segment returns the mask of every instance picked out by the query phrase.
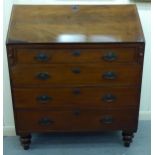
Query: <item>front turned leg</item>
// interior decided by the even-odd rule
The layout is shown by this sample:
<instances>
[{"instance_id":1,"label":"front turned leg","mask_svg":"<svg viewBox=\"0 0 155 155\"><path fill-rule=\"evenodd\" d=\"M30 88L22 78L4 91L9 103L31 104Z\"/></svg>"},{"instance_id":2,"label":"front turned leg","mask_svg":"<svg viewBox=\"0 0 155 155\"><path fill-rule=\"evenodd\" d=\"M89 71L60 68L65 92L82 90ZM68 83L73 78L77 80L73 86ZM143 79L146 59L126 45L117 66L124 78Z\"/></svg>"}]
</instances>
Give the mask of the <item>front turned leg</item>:
<instances>
[{"instance_id":1,"label":"front turned leg","mask_svg":"<svg viewBox=\"0 0 155 155\"><path fill-rule=\"evenodd\" d=\"M125 147L129 147L131 142L132 142L132 139L134 136L133 132L127 132L123 131L122 133L124 144Z\"/></svg>"},{"instance_id":2,"label":"front turned leg","mask_svg":"<svg viewBox=\"0 0 155 155\"><path fill-rule=\"evenodd\" d=\"M24 150L28 150L31 143L31 134L26 134L28 135L20 135L20 140L22 147L23 145Z\"/></svg>"}]
</instances>

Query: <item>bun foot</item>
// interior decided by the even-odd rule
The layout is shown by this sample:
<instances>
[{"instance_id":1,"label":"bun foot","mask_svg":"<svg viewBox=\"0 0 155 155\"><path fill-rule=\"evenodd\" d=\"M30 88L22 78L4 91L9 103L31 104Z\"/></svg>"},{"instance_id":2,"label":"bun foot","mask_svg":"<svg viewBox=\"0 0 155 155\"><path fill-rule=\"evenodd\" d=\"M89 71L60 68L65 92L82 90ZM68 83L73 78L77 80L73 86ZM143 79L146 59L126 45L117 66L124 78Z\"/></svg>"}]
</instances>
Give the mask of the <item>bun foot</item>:
<instances>
[{"instance_id":1,"label":"bun foot","mask_svg":"<svg viewBox=\"0 0 155 155\"><path fill-rule=\"evenodd\" d=\"M132 132L122 132L122 133L124 144L125 147L129 147L131 142L132 142L132 139L134 136Z\"/></svg>"},{"instance_id":2,"label":"bun foot","mask_svg":"<svg viewBox=\"0 0 155 155\"><path fill-rule=\"evenodd\" d=\"M23 146L24 150L28 150L30 148L31 140L31 135L29 134L27 135L21 135L20 138L21 145Z\"/></svg>"}]
</instances>

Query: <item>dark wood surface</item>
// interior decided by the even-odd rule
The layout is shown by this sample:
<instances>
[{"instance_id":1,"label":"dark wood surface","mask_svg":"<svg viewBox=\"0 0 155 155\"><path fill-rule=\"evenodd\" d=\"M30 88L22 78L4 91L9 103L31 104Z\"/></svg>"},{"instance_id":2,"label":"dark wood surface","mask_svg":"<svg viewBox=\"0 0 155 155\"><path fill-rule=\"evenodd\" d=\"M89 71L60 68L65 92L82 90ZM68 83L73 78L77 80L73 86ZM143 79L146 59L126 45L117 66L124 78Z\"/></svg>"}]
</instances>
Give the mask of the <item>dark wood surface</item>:
<instances>
[{"instance_id":1,"label":"dark wood surface","mask_svg":"<svg viewBox=\"0 0 155 155\"><path fill-rule=\"evenodd\" d=\"M108 48L89 49L77 48L67 49L62 48L64 49L58 48L60 49L54 49L49 47L47 48L21 48L17 49L16 59L18 64L42 64L65 63L86 63L109 62L129 62L133 63L137 61L137 53L135 48L131 47L131 48L122 47L114 48L116 47L110 48L106 47ZM113 54L114 56L114 58L110 60L107 59L108 54ZM39 59L39 56L44 56L44 59Z\"/></svg>"},{"instance_id":2,"label":"dark wood surface","mask_svg":"<svg viewBox=\"0 0 155 155\"><path fill-rule=\"evenodd\" d=\"M28 149L31 141L31 133L40 132L99 132L113 130L123 130L123 135L124 145L129 146L133 137L133 132L137 132L142 77L144 53L144 46L145 48L144 38L139 18L135 5L99 6L79 6L74 8L70 6L25 6L13 6L13 8L7 40L7 50L14 114L16 128L16 132L19 136L24 149Z\"/></svg>"},{"instance_id":3,"label":"dark wood surface","mask_svg":"<svg viewBox=\"0 0 155 155\"><path fill-rule=\"evenodd\" d=\"M144 38L141 26L135 5L114 5L82 6L76 6L78 7L70 6L53 6L47 5L43 6L37 5L19 5L14 5L11 18L10 27L8 33L7 43L64 43L68 42L69 43L73 42L80 43L87 43L116 42L144 42Z\"/></svg>"},{"instance_id":4,"label":"dark wood surface","mask_svg":"<svg viewBox=\"0 0 155 155\"><path fill-rule=\"evenodd\" d=\"M121 111L122 110L99 110L101 109L93 110L82 110L78 109L68 110L62 110L62 112L60 108L60 110L42 111L44 110L36 111L38 110L33 111L19 110L17 112L17 119L18 125L20 129L20 132L48 132L53 131L62 132L71 131L69 132L96 131L100 131L117 130L124 129L133 130L137 121L137 114L136 109L130 109Z\"/></svg>"},{"instance_id":5,"label":"dark wood surface","mask_svg":"<svg viewBox=\"0 0 155 155\"><path fill-rule=\"evenodd\" d=\"M90 86L90 87L86 86L88 87L67 87L61 88L63 87L57 88L59 87L53 88L31 88L33 89L25 88L15 88L13 91L14 99L16 108L30 108L34 109L38 108L42 109L43 108L47 109L51 107L82 107L92 108L96 107L101 108L107 108L105 109L112 108L125 108L133 106L134 107L138 107L138 98L139 88L133 87L108 87L110 86L104 87L94 87ZM127 98L129 99L131 100L127 100Z\"/></svg>"},{"instance_id":6,"label":"dark wood surface","mask_svg":"<svg viewBox=\"0 0 155 155\"><path fill-rule=\"evenodd\" d=\"M125 64L127 65L123 66L120 64L115 64L111 65L105 64L94 64L90 63L92 64L66 64L60 65L62 64L50 65L46 66L38 65L20 65L14 66L11 70L11 76L13 83L14 86L19 86L23 85L32 86L38 86L36 85L43 86L47 86L76 85L78 86L83 85L108 85L106 84L115 85L135 85L139 84L140 76L140 65L130 64ZM46 75L48 75L47 79L42 80L39 75L41 74ZM112 79L105 76L109 73L112 73Z\"/></svg>"}]
</instances>

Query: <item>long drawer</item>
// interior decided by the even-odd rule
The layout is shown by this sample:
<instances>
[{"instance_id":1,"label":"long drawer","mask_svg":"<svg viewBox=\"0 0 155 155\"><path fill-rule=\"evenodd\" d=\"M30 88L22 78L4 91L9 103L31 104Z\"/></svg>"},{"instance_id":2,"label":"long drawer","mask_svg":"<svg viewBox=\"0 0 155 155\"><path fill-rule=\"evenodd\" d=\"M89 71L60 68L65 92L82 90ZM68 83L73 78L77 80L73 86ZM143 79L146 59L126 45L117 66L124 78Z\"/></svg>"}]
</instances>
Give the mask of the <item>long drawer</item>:
<instances>
[{"instance_id":1,"label":"long drawer","mask_svg":"<svg viewBox=\"0 0 155 155\"><path fill-rule=\"evenodd\" d=\"M56 87L56 88L25 88L14 88L13 90L14 102L16 108L37 108L58 107L65 107L69 106L74 107L92 107L111 108L120 108L130 106L134 106L134 107L138 106L138 94L139 88L135 87L64 87L66 88L60 87L61 88Z\"/></svg>"},{"instance_id":2,"label":"long drawer","mask_svg":"<svg viewBox=\"0 0 155 155\"><path fill-rule=\"evenodd\" d=\"M137 122L137 117L136 110L126 110L122 109L117 111L111 110L105 110L107 111L99 110L92 110L90 111L86 110L82 110L79 112L75 111L77 110L60 111L62 110L54 111L36 111L38 110L32 111L23 111L25 110L16 111L17 124L18 132L47 132L54 131L58 132L73 131L94 131L115 130L119 130L128 129L128 130L136 128Z\"/></svg>"},{"instance_id":3,"label":"long drawer","mask_svg":"<svg viewBox=\"0 0 155 155\"><path fill-rule=\"evenodd\" d=\"M127 64L123 66L122 64L109 65L105 64L99 64L101 63L97 64L82 64L84 65L78 64L68 64L60 65L61 64L54 65L50 65L44 66L40 65L15 65L15 66L11 68L11 74L12 82L14 86L19 85L27 85L25 86L32 85L42 86L57 85L90 85L88 84L95 85L99 84L114 85L134 85L139 84L140 80L140 65L132 64Z\"/></svg>"},{"instance_id":4,"label":"long drawer","mask_svg":"<svg viewBox=\"0 0 155 155\"><path fill-rule=\"evenodd\" d=\"M20 48L16 50L17 52L16 57L17 55L17 63L22 64L29 64L50 63L75 63L102 62L136 62L137 60L137 53L135 48L133 48L127 47L129 48L121 47L116 47L118 48L114 48L94 49L61 49L37 48Z\"/></svg>"}]
</instances>

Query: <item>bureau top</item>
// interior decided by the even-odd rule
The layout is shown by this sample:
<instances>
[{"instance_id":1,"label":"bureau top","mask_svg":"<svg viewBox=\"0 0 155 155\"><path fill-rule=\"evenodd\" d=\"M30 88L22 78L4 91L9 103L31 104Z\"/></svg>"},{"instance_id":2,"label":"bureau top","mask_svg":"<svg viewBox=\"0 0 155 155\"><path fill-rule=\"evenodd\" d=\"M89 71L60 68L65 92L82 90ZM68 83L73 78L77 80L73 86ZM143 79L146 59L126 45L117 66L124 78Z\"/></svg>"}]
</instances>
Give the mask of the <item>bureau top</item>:
<instances>
[{"instance_id":1,"label":"bureau top","mask_svg":"<svg viewBox=\"0 0 155 155\"><path fill-rule=\"evenodd\" d=\"M71 6L39 5L13 5L12 13L8 33L7 40L7 44L34 43L112 43L127 43L144 42L144 37L136 7L135 5L115 5L83 6Z\"/></svg>"}]
</instances>

